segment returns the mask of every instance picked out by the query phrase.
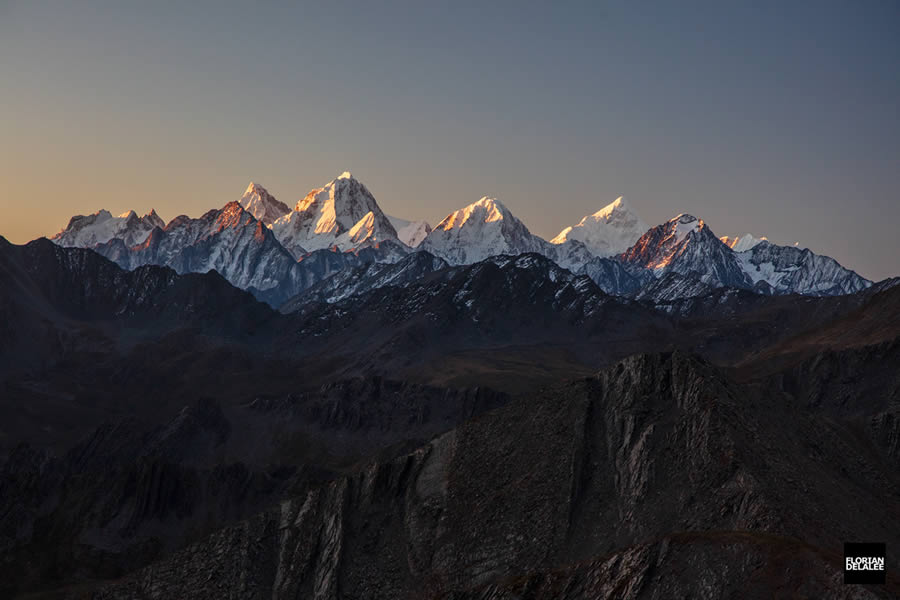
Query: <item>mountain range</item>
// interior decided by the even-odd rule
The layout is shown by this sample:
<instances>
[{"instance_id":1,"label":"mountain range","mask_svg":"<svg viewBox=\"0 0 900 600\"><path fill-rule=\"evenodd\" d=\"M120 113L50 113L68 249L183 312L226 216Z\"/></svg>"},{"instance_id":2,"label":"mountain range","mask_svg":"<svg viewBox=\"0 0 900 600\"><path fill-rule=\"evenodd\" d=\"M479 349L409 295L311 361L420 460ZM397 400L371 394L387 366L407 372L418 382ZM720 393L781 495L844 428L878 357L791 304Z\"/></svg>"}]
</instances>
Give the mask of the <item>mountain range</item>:
<instances>
[{"instance_id":1,"label":"mountain range","mask_svg":"<svg viewBox=\"0 0 900 600\"><path fill-rule=\"evenodd\" d=\"M228 281L276 307L343 269L369 264L393 264L413 252L426 252L450 265L473 264L494 256L538 253L576 274L588 275L604 292L619 296L672 301L683 290L718 288L744 289L761 294L841 295L863 290L873 283L829 258L794 246L780 246L748 234L740 238L717 237L702 219L683 214L655 227L648 227L623 197L563 230L549 242L535 235L499 199L486 197L450 214L434 227L423 221L409 221L384 214L370 190L347 171L324 186L311 191L292 208L274 198L262 185L251 183L240 199L195 219L182 215L165 224L154 211L141 218L132 211L116 218L104 209L93 215L73 217L66 228L50 239L61 246L93 249L127 269L150 264L170 266L179 273L219 271ZM676 274L693 283L673 285L669 274Z\"/></svg>"},{"instance_id":2,"label":"mountain range","mask_svg":"<svg viewBox=\"0 0 900 600\"><path fill-rule=\"evenodd\" d=\"M900 277L874 284L826 256L752 236L718 237L703 219L685 213L649 227L623 197L567 227L549 241L535 235L501 200L485 196L434 225L387 215L366 186L346 172L290 206L254 181L241 196L197 217L99 213L73 217L61 233L17 247L0 237L0 597L114 599L187 597L472 599L638 597L849 597L840 579L843 541L900 539ZM897 558L888 553L888 584L853 591L855 598L898 597Z\"/></svg>"}]
</instances>

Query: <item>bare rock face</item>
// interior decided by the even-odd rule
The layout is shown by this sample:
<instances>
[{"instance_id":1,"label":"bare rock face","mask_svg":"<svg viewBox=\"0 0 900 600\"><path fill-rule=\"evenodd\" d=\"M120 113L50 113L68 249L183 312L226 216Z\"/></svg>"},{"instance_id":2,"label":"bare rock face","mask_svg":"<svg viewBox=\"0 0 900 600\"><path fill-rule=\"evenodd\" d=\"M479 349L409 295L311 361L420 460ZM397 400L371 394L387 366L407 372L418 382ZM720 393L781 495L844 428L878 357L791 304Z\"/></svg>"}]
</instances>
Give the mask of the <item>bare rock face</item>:
<instances>
[{"instance_id":1,"label":"bare rock face","mask_svg":"<svg viewBox=\"0 0 900 600\"><path fill-rule=\"evenodd\" d=\"M438 597L469 598L720 597L745 593L762 597L785 588L816 597L888 597L892 588L848 592L841 582L840 550L845 539L900 539L900 488L896 471L870 462L868 447L846 426L798 407L784 397L768 397L757 388L736 385L716 369L690 356L678 354L635 356L601 372L598 377L546 390L476 418L406 456L370 465L214 535L98 593L99 598L167 597L316 598ZM890 555L888 570L898 566Z\"/></svg>"},{"instance_id":2,"label":"bare rock face","mask_svg":"<svg viewBox=\"0 0 900 600\"><path fill-rule=\"evenodd\" d=\"M277 398L256 398L244 406L222 408L217 402L203 398L181 410L168 422L151 428L129 417L105 423L61 457L20 444L0 466L0 596L66 582L73 577L114 578L159 559L223 527L310 488L316 498L328 489L320 486L363 457L382 456L385 461L468 419L505 403L507 398L488 389L444 389L376 378L334 381L315 390ZM316 503L329 511L334 499L327 495ZM285 510L300 510L291 501L281 506ZM320 519L320 513L310 513L306 518Z\"/></svg>"},{"instance_id":3,"label":"bare rock face","mask_svg":"<svg viewBox=\"0 0 900 600\"><path fill-rule=\"evenodd\" d=\"M871 286L872 282L845 268L832 258L815 254L806 248L778 245L762 240L748 249L736 254L744 270L756 285L764 281L776 293L798 293L806 295L821 296L839 295L859 292Z\"/></svg>"},{"instance_id":4,"label":"bare rock face","mask_svg":"<svg viewBox=\"0 0 900 600\"><path fill-rule=\"evenodd\" d=\"M888 597L879 590L842 585L842 571L833 559L793 540L766 535L727 532L704 534L674 534L657 541L637 545L596 560L561 569L524 575L451 596L455 599L510 600L525 598L537 600L571 600L593 598L635 598L648 599L746 597L763 598L777 597L788 589L798 597L833 599L855 599Z\"/></svg>"},{"instance_id":5,"label":"bare rock face","mask_svg":"<svg viewBox=\"0 0 900 600\"><path fill-rule=\"evenodd\" d=\"M636 269L640 268L649 270L658 277L671 273L677 273L715 287L749 288L752 284L747 274L743 272L734 252L718 239L703 220L690 215L682 214L649 230L630 248L619 257L625 264Z\"/></svg>"}]
</instances>

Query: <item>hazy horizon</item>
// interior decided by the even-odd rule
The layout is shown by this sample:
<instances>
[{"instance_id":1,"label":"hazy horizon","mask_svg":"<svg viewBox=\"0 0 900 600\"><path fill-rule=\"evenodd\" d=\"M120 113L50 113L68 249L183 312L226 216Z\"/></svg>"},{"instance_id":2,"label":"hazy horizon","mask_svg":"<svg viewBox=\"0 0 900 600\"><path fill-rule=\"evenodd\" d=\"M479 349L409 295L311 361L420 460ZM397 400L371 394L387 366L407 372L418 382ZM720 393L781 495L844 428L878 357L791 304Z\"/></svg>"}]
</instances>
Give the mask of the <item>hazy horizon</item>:
<instances>
[{"instance_id":1,"label":"hazy horizon","mask_svg":"<svg viewBox=\"0 0 900 600\"><path fill-rule=\"evenodd\" d=\"M0 234L16 244L57 233L74 214L156 210L167 222L179 214L196 216L240 197L250 180L261 184L288 206L348 169L372 191L385 213L432 223L485 195L497 197L536 234L548 239L622 195L651 227L683 212L703 218L718 236L752 233L781 244L808 247L873 280L900 275L900 197L900 75L900 4L874 1L860 6L836 2L723 6L709 1L648 8L619 2L543 7L520 3L439 7L397 2L385 8L351 1L303 8L273 2L261 8L232 3L198 3L183 7L90 2L80 6L0 1L0 84L4 106L0 120Z\"/></svg>"}]
</instances>

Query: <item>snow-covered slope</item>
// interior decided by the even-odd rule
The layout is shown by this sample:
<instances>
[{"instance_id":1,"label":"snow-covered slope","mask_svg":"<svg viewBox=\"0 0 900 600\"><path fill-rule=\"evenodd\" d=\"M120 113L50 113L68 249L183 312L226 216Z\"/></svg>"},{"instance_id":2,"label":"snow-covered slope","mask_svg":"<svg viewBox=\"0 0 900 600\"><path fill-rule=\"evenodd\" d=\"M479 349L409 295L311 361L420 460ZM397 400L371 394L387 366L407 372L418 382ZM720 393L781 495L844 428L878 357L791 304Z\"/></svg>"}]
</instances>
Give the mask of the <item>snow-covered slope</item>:
<instances>
[{"instance_id":1,"label":"snow-covered slope","mask_svg":"<svg viewBox=\"0 0 900 600\"><path fill-rule=\"evenodd\" d=\"M396 230L399 240L411 248L416 248L433 229L426 221L410 221L396 217L388 216L389 220Z\"/></svg>"},{"instance_id":2,"label":"snow-covered slope","mask_svg":"<svg viewBox=\"0 0 900 600\"><path fill-rule=\"evenodd\" d=\"M559 244L551 244L547 243L544 247L544 255L552 260L562 267L577 272L586 264L597 258L582 242L574 239L570 239L563 243Z\"/></svg>"},{"instance_id":3,"label":"snow-covered slope","mask_svg":"<svg viewBox=\"0 0 900 600\"><path fill-rule=\"evenodd\" d=\"M796 293L816 296L854 293L871 286L872 282L845 268L832 258L815 254L808 249L791 246L782 246L761 240L749 249L735 254L739 263L753 282L758 285L762 282L769 285L775 294Z\"/></svg>"},{"instance_id":4,"label":"snow-covered slope","mask_svg":"<svg viewBox=\"0 0 900 600\"><path fill-rule=\"evenodd\" d=\"M196 220L183 215L174 219L163 229L156 226L141 244L129 245L117 237L93 249L127 269L149 264L170 266L180 273L217 271L231 283L241 289L265 291L280 287L282 300L296 294L301 288L298 282L298 265L292 256L280 245L271 231L235 201L220 209L209 211Z\"/></svg>"},{"instance_id":5,"label":"snow-covered slope","mask_svg":"<svg viewBox=\"0 0 900 600\"><path fill-rule=\"evenodd\" d=\"M817 255L806 249L776 245L748 234L739 239L727 238L718 239L703 221L689 215L679 216L650 230L631 248L620 256L631 269L638 268L648 269L659 278L675 273L713 287L726 287L751 290L762 294L776 294L835 295L857 292L870 286L871 282L842 266L832 258ZM690 283L671 278L665 285L657 286L643 294L670 300L699 292Z\"/></svg>"},{"instance_id":6,"label":"snow-covered slope","mask_svg":"<svg viewBox=\"0 0 900 600\"><path fill-rule=\"evenodd\" d=\"M154 211L140 218L132 211L114 218L106 209L89 216L76 216L52 240L59 245L92 248L128 269L147 264L169 265L182 273L215 269L234 284L276 305L344 269L358 269L371 263L396 263L407 258L413 246L453 265L469 265L492 257L538 253L578 275L586 275L602 290L613 295L670 300L723 286L766 294L830 295L852 293L869 287L872 283L830 258L796 247L778 246L748 234L740 238L716 237L702 220L683 214L640 234L646 226L622 198L561 232L551 243L535 235L501 202L488 196L449 215L432 230L423 220L413 222L385 215L367 188L346 172L322 188L314 189L291 210L259 185L251 182L241 199L195 219L182 215L165 224ZM364 271L368 282L394 271L367 268L332 282L360 294L368 284L352 280ZM607 256L636 238L635 243L617 255ZM344 293L338 290L321 293L330 298ZM403 277L414 277L416 270L403 270Z\"/></svg>"},{"instance_id":7,"label":"snow-covered slope","mask_svg":"<svg viewBox=\"0 0 900 600\"><path fill-rule=\"evenodd\" d=\"M495 255L516 255L529 252L537 252L545 255L552 254L553 250L546 241L530 233L527 227L518 219L496 198L483 197L482 199L445 217L421 243L417 249L427 251L453 265L471 264Z\"/></svg>"},{"instance_id":8,"label":"snow-covered slope","mask_svg":"<svg viewBox=\"0 0 900 600\"><path fill-rule=\"evenodd\" d=\"M655 303L663 303L681 299L697 297L711 293L716 287L701 282L695 279L684 276L674 272L670 272L660 278L653 281L641 288L639 292L635 295L635 299Z\"/></svg>"},{"instance_id":9,"label":"snow-covered slope","mask_svg":"<svg viewBox=\"0 0 900 600\"><path fill-rule=\"evenodd\" d=\"M154 210L142 217L138 217L136 213L132 210L114 218L108 210L101 210L92 215L72 217L67 227L52 237L52 241L64 247L70 247L91 248L115 238L122 239L126 244L132 245L143 242L154 227L162 227L166 225Z\"/></svg>"},{"instance_id":10,"label":"snow-covered slope","mask_svg":"<svg viewBox=\"0 0 900 600\"><path fill-rule=\"evenodd\" d=\"M620 261L615 258L594 257L573 272L586 275L601 289L610 295L623 296L631 296L637 293L640 289L648 284L657 281L648 269L629 269Z\"/></svg>"},{"instance_id":11,"label":"snow-covered slope","mask_svg":"<svg viewBox=\"0 0 900 600\"><path fill-rule=\"evenodd\" d=\"M290 208L285 204L279 201L273 196L261 185L251 182L239 202L244 209L258 220L271 227L276 220L290 212Z\"/></svg>"},{"instance_id":12,"label":"snow-covered slope","mask_svg":"<svg viewBox=\"0 0 900 600\"><path fill-rule=\"evenodd\" d=\"M606 257L616 255L630 248L649 228L632 209L623 196L622 196L596 213L586 216L576 225L567 227L550 241L554 244L562 244L570 240L581 241L595 256Z\"/></svg>"},{"instance_id":13,"label":"snow-covered slope","mask_svg":"<svg viewBox=\"0 0 900 600\"><path fill-rule=\"evenodd\" d=\"M742 252L750 249L761 242L768 239L765 237L758 238L749 233L739 237L735 237L723 236L719 239L726 245L736 252Z\"/></svg>"},{"instance_id":14,"label":"snow-covered slope","mask_svg":"<svg viewBox=\"0 0 900 600\"><path fill-rule=\"evenodd\" d=\"M672 271L716 287L751 288L752 284L732 250L716 237L703 221L690 215L682 214L649 230L630 248L620 257L629 267L649 269L658 279Z\"/></svg>"},{"instance_id":15,"label":"snow-covered slope","mask_svg":"<svg viewBox=\"0 0 900 600\"><path fill-rule=\"evenodd\" d=\"M280 310L285 313L294 312L305 304L315 301L333 303L357 294L388 286L403 286L420 281L429 274L448 267L446 262L426 252L417 252L409 254L399 261L392 264L371 262L341 270L305 290L281 306Z\"/></svg>"},{"instance_id":16,"label":"snow-covered slope","mask_svg":"<svg viewBox=\"0 0 900 600\"><path fill-rule=\"evenodd\" d=\"M343 250L353 249L362 245L373 245L386 240L398 241L397 232L368 189L348 172L344 173L323 187L310 191L305 198L298 202L294 210L276 220L271 228L281 243L295 258L301 258L306 252L333 247Z\"/></svg>"}]
</instances>

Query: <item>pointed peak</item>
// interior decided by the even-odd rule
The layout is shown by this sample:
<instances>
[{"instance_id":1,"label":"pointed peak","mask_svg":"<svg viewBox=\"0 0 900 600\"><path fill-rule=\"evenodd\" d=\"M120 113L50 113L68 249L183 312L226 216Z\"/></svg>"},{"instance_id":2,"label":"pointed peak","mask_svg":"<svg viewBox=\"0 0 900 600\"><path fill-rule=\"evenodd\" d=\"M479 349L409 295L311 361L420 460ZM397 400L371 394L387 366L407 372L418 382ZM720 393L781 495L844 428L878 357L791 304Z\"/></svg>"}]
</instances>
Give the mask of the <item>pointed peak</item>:
<instances>
[{"instance_id":1,"label":"pointed peak","mask_svg":"<svg viewBox=\"0 0 900 600\"><path fill-rule=\"evenodd\" d=\"M222 209L218 212L223 213L228 213L235 212L239 214L245 212L244 208L239 201L231 201L222 207ZM213 213L216 211L211 211L207 214Z\"/></svg>"},{"instance_id":2,"label":"pointed peak","mask_svg":"<svg viewBox=\"0 0 900 600\"><path fill-rule=\"evenodd\" d=\"M159 227L161 228L165 227L165 223L155 210L156 209L151 209L151 211L142 217L141 216L141 220L155 227Z\"/></svg>"},{"instance_id":3,"label":"pointed peak","mask_svg":"<svg viewBox=\"0 0 900 600\"><path fill-rule=\"evenodd\" d=\"M261 185L255 182L251 181L245 191L244 194L245 197L250 195L257 194L261 196L269 195L266 189Z\"/></svg>"},{"instance_id":4,"label":"pointed peak","mask_svg":"<svg viewBox=\"0 0 900 600\"><path fill-rule=\"evenodd\" d=\"M136 218L137 216L136 212L133 210L129 210L119 215L118 218L127 219L132 218Z\"/></svg>"},{"instance_id":5,"label":"pointed peak","mask_svg":"<svg viewBox=\"0 0 900 600\"><path fill-rule=\"evenodd\" d=\"M510 214L508 210L503 203L494 197L487 196L483 196L480 200L470 205L463 210L467 218L479 209L485 211L484 222L490 222L502 220L506 216Z\"/></svg>"},{"instance_id":6,"label":"pointed peak","mask_svg":"<svg viewBox=\"0 0 900 600\"><path fill-rule=\"evenodd\" d=\"M736 236L735 237L723 236L720 239L722 242L736 252L742 252L750 249L763 242L769 242L765 236L758 238L748 233L740 237Z\"/></svg>"},{"instance_id":7,"label":"pointed peak","mask_svg":"<svg viewBox=\"0 0 900 600\"><path fill-rule=\"evenodd\" d=\"M496 208L505 211L506 208L501 201L494 197L488 196L483 196L479 201L475 202L472 206L482 206L486 208Z\"/></svg>"},{"instance_id":8,"label":"pointed peak","mask_svg":"<svg viewBox=\"0 0 900 600\"><path fill-rule=\"evenodd\" d=\"M479 200L469 205L450 214L441 221L435 228L447 230L460 227L470 221L488 223L501 221L506 217L512 218L511 214L505 206L497 199L493 197L485 196Z\"/></svg>"},{"instance_id":9,"label":"pointed peak","mask_svg":"<svg viewBox=\"0 0 900 600\"><path fill-rule=\"evenodd\" d=\"M350 171L344 171L336 178L337 180L350 179L354 179Z\"/></svg>"},{"instance_id":10,"label":"pointed peak","mask_svg":"<svg viewBox=\"0 0 900 600\"><path fill-rule=\"evenodd\" d=\"M705 226L703 221L689 214L682 213L671 219L667 223L672 229L672 233L678 242L680 242L688 237L693 232L702 230Z\"/></svg>"},{"instance_id":11,"label":"pointed peak","mask_svg":"<svg viewBox=\"0 0 900 600\"><path fill-rule=\"evenodd\" d=\"M605 218L609 216L614 212L619 211L630 211L630 206L627 202L624 196L620 196L615 200L591 215L595 218Z\"/></svg>"},{"instance_id":12,"label":"pointed peak","mask_svg":"<svg viewBox=\"0 0 900 600\"><path fill-rule=\"evenodd\" d=\"M686 224L701 221L692 215L684 213L682 213L670 219L670 222L674 222L682 224Z\"/></svg>"}]
</instances>

